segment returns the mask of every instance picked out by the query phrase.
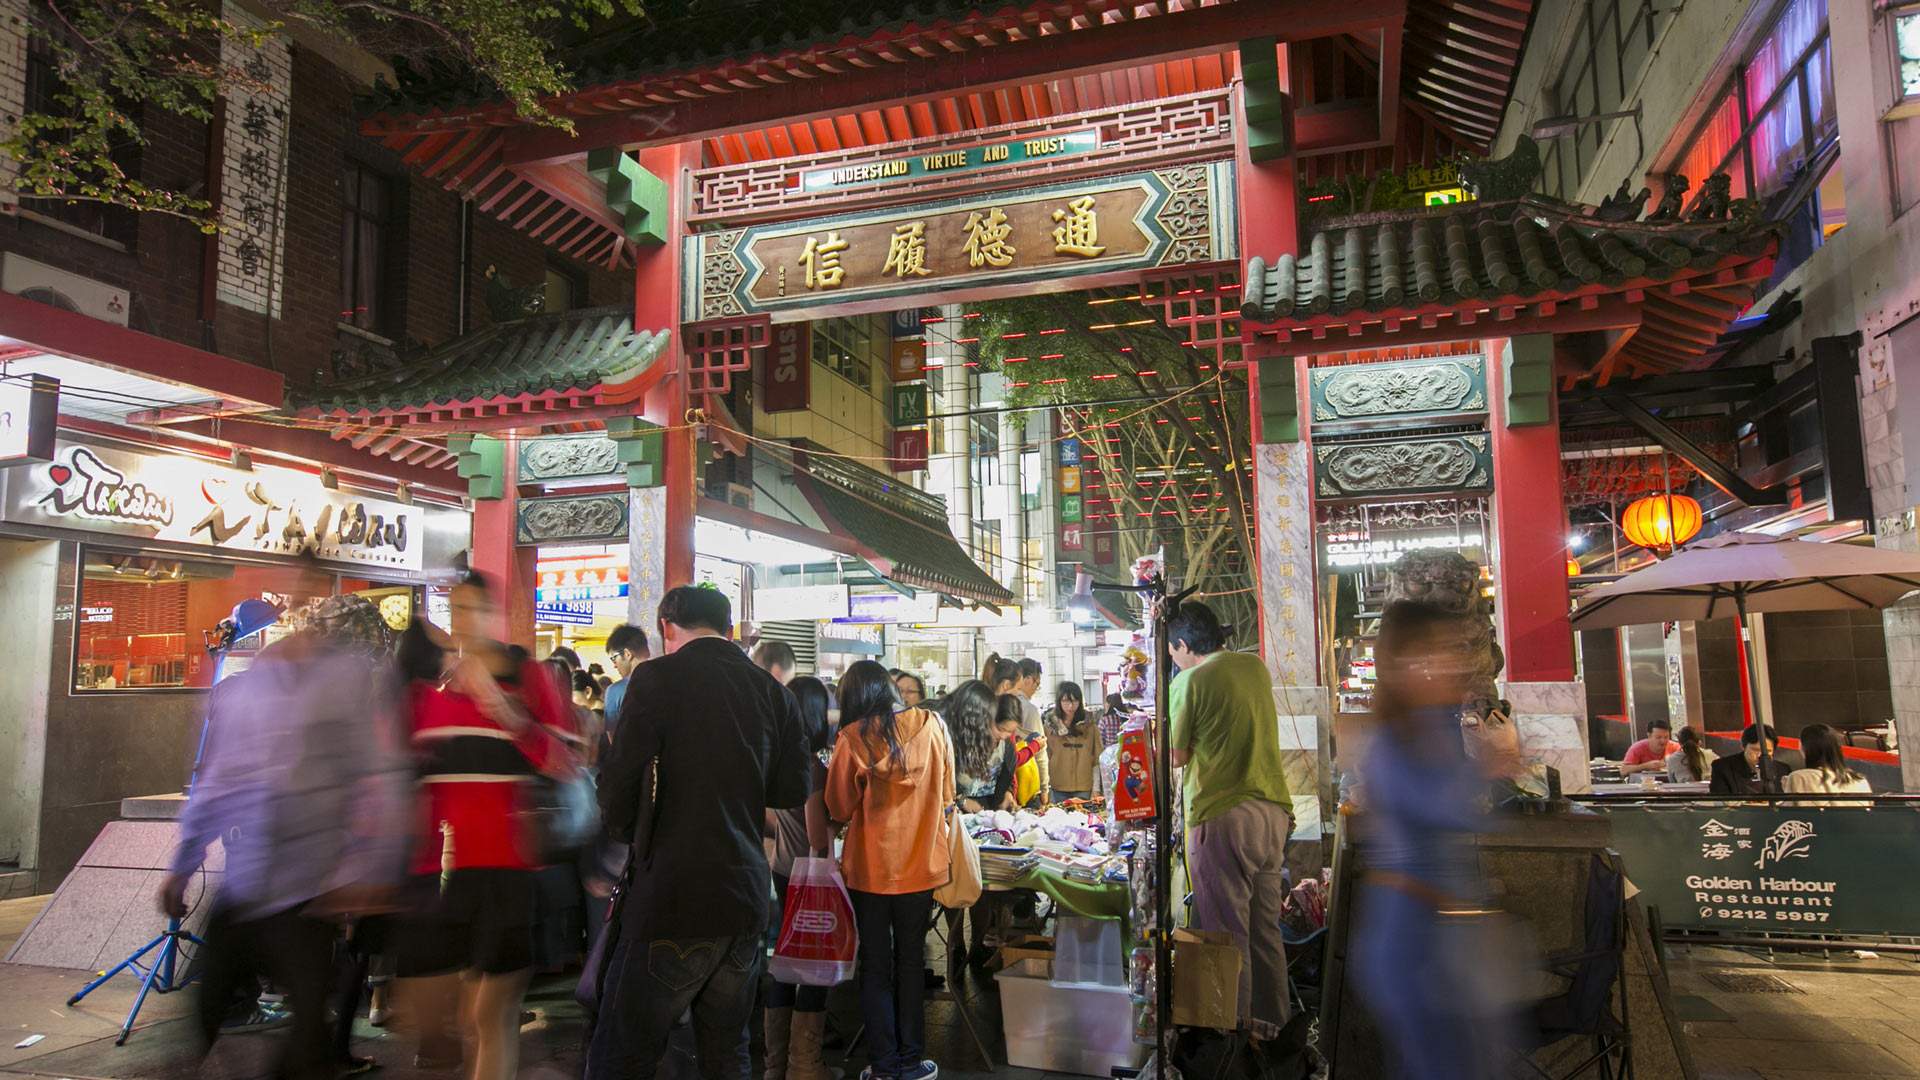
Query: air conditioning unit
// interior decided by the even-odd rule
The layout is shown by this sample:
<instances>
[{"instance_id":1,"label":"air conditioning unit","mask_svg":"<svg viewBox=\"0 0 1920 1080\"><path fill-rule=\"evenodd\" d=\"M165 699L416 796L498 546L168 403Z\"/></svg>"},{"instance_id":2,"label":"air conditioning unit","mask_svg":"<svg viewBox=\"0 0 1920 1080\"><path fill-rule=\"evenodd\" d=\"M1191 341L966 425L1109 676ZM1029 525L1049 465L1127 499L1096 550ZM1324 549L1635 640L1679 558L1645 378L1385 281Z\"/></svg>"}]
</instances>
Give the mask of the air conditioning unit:
<instances>
[{"instance_id":1,"label":"air conditioning unit","mask_svg":"<svg viewBox=\"0 0 1920 1080\"><path fill-rule=\"evenodd\" d=\"M10 253L0 254L0 289L38 302L124 327L129 323L130 294L127 290Z\"/></svg>"}]
</instances>

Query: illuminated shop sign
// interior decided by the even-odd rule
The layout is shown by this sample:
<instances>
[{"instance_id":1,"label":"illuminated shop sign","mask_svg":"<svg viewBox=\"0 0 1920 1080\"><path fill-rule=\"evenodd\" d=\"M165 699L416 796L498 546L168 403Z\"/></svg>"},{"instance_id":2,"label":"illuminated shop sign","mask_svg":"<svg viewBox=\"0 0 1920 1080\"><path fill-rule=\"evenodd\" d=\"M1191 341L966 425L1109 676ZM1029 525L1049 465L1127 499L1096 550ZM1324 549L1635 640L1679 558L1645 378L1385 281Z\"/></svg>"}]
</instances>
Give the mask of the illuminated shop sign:
<instances>
[{"instance_id":1,"label":"illuminated shop sign","mask_svg":"<svg viewBox=\"0 0 1920 1080\"><path fill-rule=\"evenodd\" d=\"M316 475L269 467L242 469L180 455L148 455L113 448L60 443L51 462L17 470L7 480L4 518L15 523L81 529L234 552L302 556L342 563L416 571L421 570L424 515L422 508L326 487Z\"/></svg>"},{"instance_id":2,"label":"illuminated shop sign","mask_svg":"<svg viewBox=\"0 0 1920 1080\"><path fill-rule=\"evenodd\" d=\"M1484 545L1484 536L1478 527L1457 531L1422 533L1401 533L1388 536L1371 536L1365 533L1345 532L1328 534L1323 541L1323 553L1327 566L1337 569L1390 564L1407 551L1429 549L1458 550L1478 550Z\"/></svg>"},{"instance_id":3,"label":"illuminated shop sign","mask_svg":"<svg viewBox=\"0 0 1920 1080\"><path fill-rule=\"evenodd\" d=\"M59 381L45 376L0 377L0 466L26 461L46 461L51 459L55 442Z\"/></svg>"}]
</instances>

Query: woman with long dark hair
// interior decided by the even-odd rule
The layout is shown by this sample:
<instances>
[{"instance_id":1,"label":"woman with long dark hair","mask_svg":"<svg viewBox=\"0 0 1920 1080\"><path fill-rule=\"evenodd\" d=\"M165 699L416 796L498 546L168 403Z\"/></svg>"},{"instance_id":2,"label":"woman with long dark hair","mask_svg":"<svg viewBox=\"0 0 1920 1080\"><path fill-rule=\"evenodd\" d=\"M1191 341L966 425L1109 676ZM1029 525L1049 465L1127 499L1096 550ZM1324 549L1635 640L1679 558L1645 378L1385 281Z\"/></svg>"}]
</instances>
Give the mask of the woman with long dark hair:
<instances>
[{"instance_id":1,"label":"woman with long dark hair","mask_svg":"<svg viewBox=\"0 0 1920 1080\"><path fill-rule=\"evenodd\" d=\"M962 809L969 813L1000 809L1012 787L1011 747L995 730L996 699L987 684L979 680L969 680L956 687L946 700L943 715L953 740L955 753L956 793Z\"/></svg>"},{"instance_id":2,"label":"woman with long dark hair","mask_svg":"<svg viewBox=\"0 0 1920 1080\"><path fill-rule=\"evenodd\" d=\"M871 1076L888 1080L933 1080L939 1073L935 1063L925 1058L925 941L932 913L932 891L949 880L950 841L945 818L954 788L954 765L949 739L939 718L926 710L900 706L892 679L881 664L862 660L851 665L840 683L840 736L827 773L826 806L833 820L847 823L841 863L859 930L860 997L871 1053Z\"/></svg>"},{"instance_id":3,"label":"woman with long dark hair","mask_svg":"<svg viewBox=\"0 0 1920 1080\"><path fill-rule=\"evenodd\" d=\"M1102 749L1097 730L1085 706L1082 689L1078 683L1067 681L1059 684L1054 705L1043 716L1054 801L1088 797L1094 789L1098 757Z\"/></svg>"},{"instance_id":4,"label":"woman with long dark hair","mask_svg":"<svg viewBox=\"0 0 1920 1080\"><path fill-rule=\"evenodd\" d=\"M1402 600L1384 609L1375 646L1376 680L1360 827L1365 830L1368 854L1354 935L1355 985L1381 1023L1380 1034L1399 1060L1396 1075L1417 1080L1476 1080L1497 1075L1506 1020L1494 1003L1475 999L1471 948L1461 948L1463 921L1486 908L1471 834L1484 827L1477 797L1486 789L1486 775L1463 755L1458 715L1474 665L1465 620L1431 604Z\"/></svg>"},{"instance_id":5,"label":"woman with long dark hair","mask_svg":"<svg viewBox=\"0 0 1920 1080\"><path fill-rule=\"evenodd\" d=\"M1683 783L1709 782L1710 778L1711 758L1703 745L1699 730L1687 724L1675 734L1679 750L1667 756L1665 763L1667 777L1670 782Z\"/></svg>"},{"instance_id":6,"label":"woman with long dark hair","mask_svg":"<svg viewBox=\"0 0 1920 1080\"><path fill-rule=\"evenodd\" d=\"M1813 724L1802 730L1800 738L1805 767L1788 774L1784 782L1785 791L1796 794L1829 793L1871 794L1871 788L1867 780L1847 764L1844 754L1844 744L1837 729L1825 724Z\"/></svg>"},{"instance_id":7,"label":"woman with long dark hair","mask_svg":"<svg viewBox=\"0 0 1920 1080\"><path fill-rule=\"evenodd\" d=\"M1019 680L1019 668L1015 661L1000 657L997 653L992 653L983 664L981 679L995 696L1012 693Z\"/></svg>"}]
</instances>

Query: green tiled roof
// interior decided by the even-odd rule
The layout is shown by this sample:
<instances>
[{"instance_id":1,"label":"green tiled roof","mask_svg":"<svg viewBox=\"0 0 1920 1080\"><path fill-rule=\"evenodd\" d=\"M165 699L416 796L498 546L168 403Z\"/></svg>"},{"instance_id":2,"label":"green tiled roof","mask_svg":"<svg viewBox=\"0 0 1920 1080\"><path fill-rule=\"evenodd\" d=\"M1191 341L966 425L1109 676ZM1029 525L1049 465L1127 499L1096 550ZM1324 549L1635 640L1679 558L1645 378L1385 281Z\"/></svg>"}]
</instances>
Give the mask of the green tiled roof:
<instances>
[{"instance_id":1,"label":"green tiled roof","mask_svg":"<svg viewBox=\"0 0 1920 1080\"><path fill-rule=\"evenodd\" d=\"M1502 202L1455 204L1433 210L1367 215L1315 233L1299 252L1251 258L1246 265L1242 312L1250 320L1267 322L1510 297L1525 298L1572 291L1594 284L1617 285L1634 279L1662 281L1714 266L1732 254L1762 254L1773 237L1770 228L1727 221L1660 224L1602 221L1587 215L1587 208L1540 196Z\"/></svg>"},{"instance_id":2,"label":"green tiled roof","mask_svg":"<svg viewBox=\"0 0 1920 1080\"><path fill-rule=\"evenodd\" d=\"M943 501L884 474L845 460L812 453L797 465L816 510L827 520L827 525L870 549L888 565L882 568L892 581L994 605L1010 603L1014 597L965 552L949 530Z\"/></svg>"},{"instance_id":3,"label":"green tiled roof","mask_svg":"<svg viewBox=\"0 0 1920 1080\"><path fill-rule=\"evenodd\" d=\"M395 368L315 388L293 396L295 408L347 414L420 409L477 401L579 391L631 381L658 360L669 335L663 330L635 330L629 308L605 307L541 315L489 325L411 357Z\"/></svg>"},{"instance_id":4,"label":"green tiled roof","mask_svg":"<svg viewBox=\"0 0 1920 1080\"><path fill-rule=\"evenodd\" d=\"M911 24L953 19L999 9L1021 10L1028 5L961 0L668 0L664 3L649 3L646 18L596 30L591 40L562 50L576 87L589 88L655 75L700 69L728 59L861 39ZM449 69L412 70L396 65L401 85L396 88L380 81L373 96L362 103L368 111L405 113L428 109L479 106L499 101L499 93Z\"/></svg>"}]
</instances>

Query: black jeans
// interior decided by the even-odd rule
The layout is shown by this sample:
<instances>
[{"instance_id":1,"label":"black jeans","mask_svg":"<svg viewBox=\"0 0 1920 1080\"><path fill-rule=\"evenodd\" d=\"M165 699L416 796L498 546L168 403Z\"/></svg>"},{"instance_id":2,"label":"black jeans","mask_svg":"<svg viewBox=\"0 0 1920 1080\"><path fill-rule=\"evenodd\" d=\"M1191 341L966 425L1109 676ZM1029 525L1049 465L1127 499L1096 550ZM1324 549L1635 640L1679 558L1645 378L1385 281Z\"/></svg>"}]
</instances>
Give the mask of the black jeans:
<instances>
[{"instance_id":1,"label":"black jeans","mask_svg":"<svg viewBox=\"0 0 1920 1080\"><path fill-rule=\"evenodd\" d=\"M218 1035L240 983L262 972L284 993L292 1014L292 1022L275 1074L286 1078L332 1078L336 1067L329 1042L326 1003L333 967L333 944L338 933L335 924L287 911L252 920L237 919L231 909L211 912L205 930L197 1016L204 1046L210 1047Z\"/></svg>"},{"instance_id":2,"label":"black jeans","mask_svg":"<svg viewBox=\"0 0 1920 1080\"><path fill-rule=\"evenodd\" d=\"M874 1078L897 1077L920 1066L925 1050L925 944L932 912L932 891L892 895L849 890L859 932L859 992Z\"/></svg>"},{"instance_id":3,"label":"black jeans","mask_svg":"<svg viewBox=\"0 0 1920 1080\"><path fill-rule=\"evenodd\" d=\"M675 1023L691 1009L701 1075L709 1080L747 1080L750 1070L749 1025L764 959L764 935L758 932L725 938L638 941L626 936L616 945L603 986L601 1012L594 1026L586 1070L587 1080L649 1080L658 1070Z\"/></svg>"}]
</instances>

